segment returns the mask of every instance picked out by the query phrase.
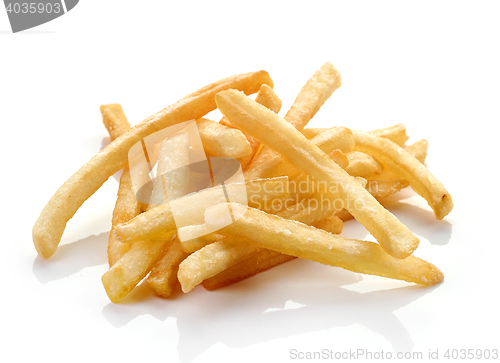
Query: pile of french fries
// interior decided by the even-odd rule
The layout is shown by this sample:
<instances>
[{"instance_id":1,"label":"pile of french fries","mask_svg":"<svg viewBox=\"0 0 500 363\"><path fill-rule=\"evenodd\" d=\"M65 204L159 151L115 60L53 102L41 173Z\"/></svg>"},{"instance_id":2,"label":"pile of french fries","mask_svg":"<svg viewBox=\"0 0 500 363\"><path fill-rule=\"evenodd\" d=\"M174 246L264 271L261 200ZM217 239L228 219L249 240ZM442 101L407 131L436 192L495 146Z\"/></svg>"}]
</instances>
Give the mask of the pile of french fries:
<instances>
[{"instance_id":1,"label":"pile of french fries","mask_svg":"<svg viewBox=\"0 0 500 363\"><path fill-rule=\"evenodd\" d=\"M381 205L380 200L409 186L428 202L438 220L444 218L453 208L452 197L424 165L428 145L424 139L405 146L408 137L402 124L367 132L336 126L329 128L306 128L308 123L341 83L340 73L329 61L317 70L301 89L292 106L283 118L279 114L282 103L273 90L273 83L267 72L262 71L233 76L206 86L130 128L120 104L101 105L102 119L112 141L60 187L42 211L33 229L33 241L40 256L48 258L55 253L67 222L84 202L112 175L123 168L108 243L109 270L102 276L102 283L111 301L115 302L125 297L144 279L157 296L170 297L178 286L186 293L199 284L211 290L235 283L298 257L360 273L375 275L429 286L442 282L444 274L432 264L412 255L420 240L388 210ZM163 141L160 147L157 170L162 177L155 179L148 204L137 199L128 162L128 152L132 146L154 132L194 119L207 156L238 159L245 181L236 187L246 189L247 203L219 202L221 187L228 196L237 192L231 184L218 184L193 193L186 190L190 176L186 169L162 175L162 170L171 170L175 165L188 164L189 141L181 134ZM378 243L351 239L341 236L343 222L353 218L361 223ZM217 107L224 117L218 122L203 118ZM194 220L194 216L204 224L179 225L179 219ZM227 224L222 217L229 208L233 220ZM203 228L208 228L205 234L197 233ZM164 198L165 203L158 203L158 197ZM247 96L257 93L254 99Z\"/></svg>"}]
</instances>

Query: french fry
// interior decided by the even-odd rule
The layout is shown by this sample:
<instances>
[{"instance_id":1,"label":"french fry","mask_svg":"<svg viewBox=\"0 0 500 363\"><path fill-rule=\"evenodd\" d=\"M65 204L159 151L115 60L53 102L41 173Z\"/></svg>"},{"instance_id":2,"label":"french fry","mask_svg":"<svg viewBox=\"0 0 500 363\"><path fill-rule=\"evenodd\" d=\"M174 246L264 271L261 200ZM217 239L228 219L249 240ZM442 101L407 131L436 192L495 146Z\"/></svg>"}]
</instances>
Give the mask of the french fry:
<instances>
[{"instance_id":1,"label":"french fry","mask_svg":"<svg viewBox=\"0 0 500 363\"><path fill-rule=\"evenodd\" d=\"M348 165L345 169L350 175L354 176L358 176L366 178L381 173L383 169L379 162L371 156L361 152L357 151L352 151L345 154L348 160Z\"/></svg>"},{"instance_id":2,"label":"french fry","mask_svg":"<svg viewBox=\"0 0 500 363\"><path fill-rule=\"evenodd\" d=\"M251 234L243 238L239 237L237 238L229 237L221 239L208 245L193 253L182 262L179 267L178 276L183 292L187 292L203 281L252 256L259 253L262 249L257 247L248 241L247 238L251 238ZM324 219L329 219L334 211L322 208L311 208L306 200L295 206L284 210L276 214L282 218L286 218L308 224L329 224L332 230L336 227L341 229L341 221L333 220L330 223ZM285 260L271 254L270 258L277 262ZM272 267L272 261L266 264L266 270Z\"/></svg>"},{"instance_id":3,"label":"french fry","mask_svg":"<svg viewBox=\"0 0 500 363\"><path fill-rule=\"evenodd\" d=\"M166 245L167 237L157 241L142 241L131 244L129 251L106 272L102 276L101 280L108 296L112 302L116 302L130 293L133 289L148 273L160 257L162 250ZM171 238L175 232L171 231Z\"/></svg>"},{"instance_id":4,"label":"french fry","mask_svg":"<svg viewBox=\"0 0 500 363\"><path fill-rule=\"evenodd\" d=\"M453 209L453 202L450 195L444 187L430 172L425 166L403 148L385 138L377 137L361 131L353 131L356 143L355 148L373 156L385 167L396 173L402 178L408 181L413 190L425 199L434 212L437 219L441 220Z\"/></svg>"},{"instance_id":5,"label":"french fry","mask_svg":"<svg viewBox=\"0 0 500 363\"><path fill-rule=\"evenodd\" d=\"M210 291L233 284L253 276L257 274L268 270L274 267L289 261L295 259L296 257L265 249L263 249L255 254L233 265L213 276L205 280L201 283L205 289Z\"/></svg>"},{"instance_id":6,"label":"french fry","mask_svg":"<svg viewBox=\"0 0 500 363\"><path fill-rule=\"evenodd\" d=\"M182 250L178 237L174 237L171 242L166 245L162 252L162 255L151 270L146 280L149 286L156 295L167 298L171 296L178 284L177 272L180 263L189 255Z\"/></svg>"},{"instance_id":7,"label":"french fry","mask_svg":"<svg viewBox=\"0 0 500 363\"><path fill-rule=\"evenodd\" d=\"M68 221L83 203L87 199L112 175L126 165L129 148L148 135L160 129L188 120L200 118L215 108L214 94L225 89L239 89L249 94L256 92L264 82L272 86L272 82L267 72L261 71L229 77L211 84L185 97L181 100L144 120L116 139L102 150L67 180L55 193L43 209L32 230L33 241L36 249L40 256L47 258L53 255L56 250Z\"/></svg>"},{"instance_id":8,"label":"french fry","mask_svg":"<svg viewBox=\"0 0 500 363\"><path fill-rule=\"evenodd\" d=\"M317 112L324 103L341 84L340 72L329 62L325 62L313 75L306 83L300 91L291 107L285 116L285 120L296 128L301 131ZM264 170L272 170L272 165L267 166L267 169L263 169L271 159L280 157L276 153L267 146L263 145L260 151L248 166L246 170L253 173L252 178L263 178L265 174ZM260 171L251 171L258 167Z\"/></svg>"},{"instance_id":9,"label":"french fry","mask_svg":"<svg viewBox=\"0 0 500 363\"><path fill-rule=\"evenodd\" d=\"M350 239L329 233L319 229L262 212L252 208L243 208L236 204L231 204L232 211L240 216L234 222L219 229L219 233L242 237L252 235L252 241L257 247L266 248L282 253L361 273L391 278L428 286L440 283L444 278L442 272L435 266L415 256L410 256L405 259L394 258L388 254L376 243ZM206 212L205 223L216 229L220 224L219 216L221 208L228 208L223 204L209 208Z\"/></svg>"},{"instance_id":10,"label":"french fry","mask_svg":"<svg viewBox=\"0 0 500 363\"><path fill-rule=\"evenodd\" d=\"M108 262L110 267L120 259L129 249L129 245L120 243L112 236L112 232L117 225L128 221L139 214L141 211L141 205L134 196L128 167L125 167L120 178L119 187L115 207L113 211L112 222L107 251L108 257ZM108 131L111 141L112 141L131 128L120 104L109 104L100 106L103 123Z\"/></svg>"},{"instance_id":11,"label":"french fry","mask_svg":"<svg viewBox=\"0 0 500 363\"><path fill-rule=\"evenodd\" d=\"M176 224L172 213L172 209L176 209L178 221L186 221L185 225L193 224L192 222L196 220L202 221L204 210L208 207L215 204L219 199L221 186L212 188L206 189L196 193L174 200L168 204L158 206L139 215L128 222L120 225L114 230L114 235L117 240L123 243L129 243L144 240L161 238L163 234L170 234L171 231L176 229ZM248 205L266 209L271 207L273 200L286 198L289 194L287 177L280 177L280 178L256 180L250 181L245 183L248 201ZM234 184L228 184L226 190L231 200L234 191L239 191L239 189L233 189Z\"/></svg>"},{"instance_id":12,"label":"french fry","mask_svg":"<svg viewBox=\"0 0 500 363\"><path fill-rule=\"evenodd\" d=\"M263 84L260 89L256 96L255 101L260 104L276 113L280 111L282 103L281 99L276 95L272 88L265 84ZM252 150L250 154L246 156L239 158L240 163L243 171L248 166L260 148L261 145L259 141L247 133L244 134L250 145ZM230 127L234 127L223 117L220 122L222 124Z\"/></svg>"},{"instance_id":13,"label":"french fry","mask_svg":"<svg viewBox=\"0 0 500 363\"><path fill-rule=\"evenodd\" d=\"M387 210L351 176L341 168L296 129L276 114L258 104L240 92L235 90L220 91L215 98L218 107L227 119L232 123L257 137L262 143L271 147L303 173L312 177L318 181L323 181L328 185L337 188L336 196L343 202L345 207L377 240L384 249L392 256L399 258L406 258L415 250L420 240L412 233L392 214Z\"/></svg>"},{"instance_id":14,"label":"french fry","mask_svg":"<svg viewBox=\"0 0 500 363\"><path fill-rule=\"evenodd\" d=\"M268 158L261 157L256 161L254 160L249 168L244 172L245 180L249 180L259 178L265 178L286 175L292 178L299 175L301 173L289 162L273 152ZM312 138L311 142L326 153L332 153L339 154L335 150L343 152L347 152L354 149L354 140L351 136L351 130L344 127L337 127L328 129Z\"/></svg>"},{"instance_id":15,"label":"french fry","mask_svg":"<svg viewBox=\"0 0 500 363\"><path fill-rule=\"evenodd\" d=\"M261 249L259 252L231 266L211 277L205 280L201 283L205 289L210 291L236 283L245 279L251 277L296 258L296 257L265 249ZM317 228L319 228L331 233L338 234L342 231L342 222L339 217L333 215L313 224Z\"/></svg>"},{"instance_id":16,"label":"french fry","mask_svg":"<svg viewBox=\"0 0 500 363\"><path fill-rule=\"evenodd\" d=\"M251 146L244 134L240 130L222 125L220 123L203 118L196 121L203 146L205 151L216 157L224 157L241 158L251 154L252 150Z\"/></svg>"},{"instance_id":17,"label":"french fry","mask_svg":"<svg viewBox=\"0 0 500 363\"><path fill-rule=\"evenodd\" d=\"M403 147L405 143L408 139L408 136L406 132L406 127L402 124L398 124L393 126L392 126L369 131L369 133L375 136L386 138L392 141L402 147Z\"/></svg>"}]
</instances>

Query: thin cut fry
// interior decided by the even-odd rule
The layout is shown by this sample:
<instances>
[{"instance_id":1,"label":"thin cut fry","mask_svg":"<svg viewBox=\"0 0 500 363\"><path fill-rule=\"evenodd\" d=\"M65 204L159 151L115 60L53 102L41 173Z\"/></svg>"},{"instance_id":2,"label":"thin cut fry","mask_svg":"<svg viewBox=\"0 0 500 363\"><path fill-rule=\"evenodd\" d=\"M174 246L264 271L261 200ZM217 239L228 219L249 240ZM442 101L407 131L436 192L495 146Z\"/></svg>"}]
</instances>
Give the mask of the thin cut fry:
<instances>
[{"instance_id":1,"label":"thin cut fry","mask_svg":"<svg viewBox=\"0 0 500 363\"><path fill-rule=\"evenodd\" d=\"M290 109L284 119L300 131L304 128L324 103L341 84L340 72L329 62L325 62L306 83L300 91ZM263 173L261 164L269 159L280 157L266 145L263 145L259 153L254 158L247 168L248 172L253 169L259 167L261 173ZM258 178L262 178L264 174L256 175L254 171L253 177Z\"/></svg>"},{"instance_id":2,"label":"thin cut fry","mask_svg":"<svg viewBox=\"0 0 500 363\"><path fill-rule=\"evenodd\" d=\"M123 243L128 243L150 239L158 239L164 234L168 234L177 227L172 213L172 209L176 209L178 221L184 219L188 221L194 220L198 214L203 219L204 210L208 207L215 204L214 201L219 197L221 186L203 190L197 193L191 194L173 201L168 204L158 206L139 215L131 220L127 223L122 224L115 229L114 234L115 238ZM280 178L256 180L245 183L248 201L248 205L262 209L270 208L274 199L282 199L288 197L288 180L285 176ZM230 197L233 191L231 183L225 187L228 194Z\"/></svg>"},{"instance_id":3,"label":"thin cut fry","mask_svg":"<svg viewBox=\"0 0 500 363\"><path fill-rule=\"evenodd\" d=\"M296 129L276 114L256 103L239 91L227 90L216 94L216 101L219 109L230 122L253 134L263 143L271 147L296 167L301 172L327 184L328 188L335 188L334 194L344 203L344 207L371 233L388 253L397 258L406 258L415 250L419 242L418 238L410 231L392 214L387 210L353 178L306 138Z\"/></svg>"},{"instance_id":4,"label":"thin cut fry","mask_svg":"<svg viewBox=\"0 0 500 363\"><path fill-rule=\"evenodd\" d=\"M375 136L387 138L400 146L404 146L405 142L408 140L408 136L406 132L406 127L402 124L399 124L392 126L369 131L369 133Z\"/></svg>"},{"instance_id":5,"label":"thin cut fry","mask_svg":"<svg viewBox=\"0 0 500 363\"><path fill-rule=\"evenodd\" d=\"M108 262L110 267L120 259L129 249L129 245L120 243L113 237L112 232L118 224L127 222L141 212L141 203L138 202L133 192L130 175L128 167L125 167L120 178L119 187L115 207L113 211L112 222L107 251L108 257ZM112 141L131 128L120 104L109 104L100 106L103 123L108 131L111 141Z\"/></svg>"},{"instance_id":6,"label":"thin cut fry","mask_svg":"<svg viewBox=\"0 0 500 363\"><path fill-rule=\"evenodd\" d=\"M250 144L244 134L238 129L228 127L217 122L202 118L196 121L203 146L206 152L214 156L221 157L225 157L240 158L251 154L252 150Z\"/></svg>"},{"instance_id":7,"label":"thin cut fry","mask_svg":"<svg viewBox=\"0 0 500 363\"><path fill-rule=\"evenodd\" d=\"M252 235L252 241L256 246L333 266L341 267L348 270L361 273L381 276L429 286L443 281L444 276L440 270L433 265L414 256L410 256L405 259L394 258L386 253L377 243L355 240L332 234L307 225L268 214L252 208L243 209L238 204L231 204L232 210L241 216L231 224L223 227L218 232L241 237ZM228 208L225 204L209 208L206 213L205 223L216 229L220 222L218 218L221 208Z\"/></svg>"},{"instance_id":8,"label":"thin cut fry","mask_svg":"<svg viewBox=\"0 0 500 363\"><path fill-rule=\"evenodd\" d=\"M354 176L358 176L366 178L376 174L380 174L383 168L373 157L367 154L357 151L352 151L345 154L348 160L348 165L345 169L350 175Z\"/></svg>"},{"instance_id":9,"label":"thin cut fry","mask_svg":"<svg viewBox=\"0 0 500 363\"><path fill-rule=\"evenodd\" d=\"M180 263L189 255L182 250L178 237L174 237L172 241L166 245L159 260L156 263L149 274L146 281L155 294L162 297L170 297L178 284L177 272Z\"/></svg>"},{"instance_id":10,"label":"thin cut fry","mask_svg":"<svg viewBox=\"0 0 500 363\"><path fill-rule=\"evenodd\" d=\"M260 89L256 96L255 101L260 104L276 113L280 112L282 102L276 94L272 88L265 84L263 84ZM240 163L243 171L248 166L260 148L261 145L259 141L252 136L247 133L243 132L245 136L250 144L252 150L250 154L246 156L239 158ZM234 127L223 117L220 122L222 124L230 127Z\"/></svg>"},{"instance_id":11,"label":"thin cut fry","mask_svg":"<svg viewBox=\"0 0 500 363\"><path fill-rule=\"evenodd\" d=\"M373 156L385 167L395 172L402 178L408 181L417 194L421 195L428 203L433 210L437 219L442 219L452 210L453 206L452 198L444 187L430 172L425 166L403 148L386 139L378 137L359 131L353 131L356 143L355 148Z\"/></svg>"},{"instance_id":12,"label":"thin cut fry","mask_svg":"<svg viewBox=\"0 0 500 363\"><path fill-rule=\"evenodd\" d=\"M178 277L183 291L187 292L203 281L244 260L258 253L262 250L251 243L246 239L252 238L250 234L242 238L243 237L233 238L231 236L212 243L193 253L182 262L179 268ZM311 208L306 200L299 204L278 213L281 218L285 217L302 223L311 224L316 224L329 223L323 221L331 216L334 211L321 208ZM335 225L341 229L341 225L338 221L334 221L331 226L333 230ZM273 266L266 264L268 270ZM276 261L282 261L282 259L277 258Z\"/></svg>"},{"instance_id":13,"label":"thin cut fry","mask_svg":"<svg viewBox=\"0 0 500 363\"><path fill-rule=\"evenodd\" d=\"M181 100L144 120L115 140L84 165L59 188L43 209L33 228L32 234L35 247L40 256L47 258L53 255L56 250L68 221L83 203L87 199L112 175L126 165L129 149L136 143L148 135L160 129L182 122L203 117L207 113L215 109L214 95L218 92L225 89L239 89L249 94L256 92L263 83L273 85L269 75L263 71L229 77L209 85L185 97Z\"/></svg>"}]
</instances>

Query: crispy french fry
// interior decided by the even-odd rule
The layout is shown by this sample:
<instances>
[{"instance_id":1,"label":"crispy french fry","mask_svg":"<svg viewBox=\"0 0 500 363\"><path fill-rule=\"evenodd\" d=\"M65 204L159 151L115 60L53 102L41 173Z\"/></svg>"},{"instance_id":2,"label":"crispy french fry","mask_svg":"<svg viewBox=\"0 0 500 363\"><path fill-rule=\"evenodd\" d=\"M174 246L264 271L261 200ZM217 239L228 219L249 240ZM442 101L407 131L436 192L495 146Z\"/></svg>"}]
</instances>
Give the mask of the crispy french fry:
<instances>
[{"instance_id":1,"label":"crispy french fry","mask_svg":"<svg viewBox=\"0 0 500 363\"><path fill-rule=\"evenodd\" d=\"M306 138L296 129L276 114L259 105L239 91L228 90L220 92L216 96L217 106L229 121L251 133L263 143L271 147L303 173L312 177L318 181L323 181L330 187L338 188L335 194L343 203L345 207L377 240L384 249L391 255L398 258L406 258L415 250L420 240L392 214L387 210L353 178Z\"/></svg>"},{"instance_id":2,"label":"crispy french fry","mask_svg":"<svg viewBox=\"0 0 500 363\"><path fill-rule=\"evenodd\" d=\"M259 160L252 162L252 167L247 169L244 173L245 179L248 180L259 178L265 178L286 175L293 179L301 173L291 163L274 153L269 153L267 158L260 156ZM342 152L347 152L353 150L354 146L354 140L351 136L351 130L344 127L337 127L328 129L312 138L311 142L326 153L334 153L333 159L338 158L338 150Z\"/></svg>"},{"instance_id":3,"label":"crispy french fry","mask_svg":"<svg viewBox=\"0 0 500 363\"><path fill-rule=\"evenodd\" d=\"M108 240L108 246L107 250L108 258L108 262L110 267L124 255L128 250L130 246L119 242L112 236L112 232L117 225L128 221L139 214L141 211L141 205L134 196L128 167L125 167L120 178L119 187L115 207L113 211L111 231ZM120 104L109 104L100 106L103 123L108 131L111 141L112 141L131 128Z\"/></svg>"},{"instance_id":4,"label":"crispy french fry","mask_svg":"<svg viewBox=\"0 0 500 363\"><path fill-rule=\"evenodd\" d=\"M101 280L108 296L112 302L116 302L130 293L133 289L147 274L156 263L156 261L160 258L162 250L167 245L166 238L156 241L142 241L131 244L129 251L106 272L102 276ZM171 231L171 238L175 232Z\"/></svg>"},{"instance_id":5,"label":"crispy french fry","mask_svg":"<svg viewBox=\"0 0 500 363\"><path fill-rule=\"evenodd\" d=\"M272 88L265 84L263 84L260 89L256 96L255 101L260 104L261 104L276 113L280 112L282 102L276 94ZM239 158L240 163L243 171L248 166L260 148L261 145L259 141L247 133L244 132L245 136L250 144L252 150L250 154L246 156ZM220 122L222 124L230 127L234 127L223 117Z\"/></svg>"},{"instance_id":6,"label":"crispy french fry","mask_svg":"<svg viewBox=\"0 0 500 363\"><path fill-rule=\"evenodd\" d=\"M49 258L56 250L68 221L83 203L87 199L112 175L126 165L129 149L136 143L148 135L158 130L184 121L200 118L215 108L214 94L225 89L239 89L249 94L256 92L264 82L272 86L272 82L267 72L261 71L226 78L202 88L141 122L107 146L69 178L56 192L43 209L32 230L33 241L38 254L44 258Z\"/></svg>"},{"instance_id":7,"label":"crispy french fry","mask_svg":"<svg viewBox=\"0 0 500 363\"><path fill-rule=\"evenodd\" d=\"M313 75L306 83L300 91L291 107L285 116L285 120L296 128L301 131L317 112L324 103L341 84L340 72L329 62L325 62ZM273 165L267 166L267 169L264 168L271 159L280 157L266 145L263 145L259 152L248 166L246 170L253 173L252 178L262 178L265 174L265 170L272 170ZM256 168L260 171L251 171ZM338 146L337 149L342 149Z\"/></svg>"},{"instance_id":8,"label":"crispy french fry","mask_svg":"<svg viewBox=\"0 0 500 363\"><path fill-rule=\"evenodd\" d=\"M231 266L211 277L205 280L201 283L205 289L212 290L233 284L253 276L296 258L296 257L265 249L261 249L260 251L241 261ZM331 216L314 223L313 226L324 230L331 233L338 234L342 231L342 222L339 217L332 215Z\"/></svg>"},{"instance_id":9,"label":"crispy french fry","mask_svg":"<svg viewBox=\"0 0 500 363\"><path fill-rule=\"evenodd\" d=\"M444 187L430 172L425 166L403 148L385 138L377 137L361 131L353 131L356 143L355 148L373 156L383 165L397 174L402 178L408 181L417 194L421 195L428 203L433 210L437 219L442 219L453 209L453 202L450 195Z\"/></svg>"},{"instance_id":10,"label":"crispy french fry","mask_svg":"<svg viewBox=\"0 0 500 363\"><path fill-rule=\"evenodd\" d=\"M345 169L350 175L363 177L365 178L376 174L380 174L383 169L379 162L371 156L367 154L357 151L352 151L345 154L348 160L348 165Z\"/></svg>"},{"instance_id":11,"label":"crispy french fry","mask_svg":"<svg viewBox=\"0 0 500 363\"><path fill-rule=\"evenodd\" d=\"M240 216L232 224L222 227L218 232L241 237L252 235L252 241L257 247L269 249L286 254L361 273L386 277L429 286L443 281L444 276L440 270L433 265L414 256L410 256L405 259L394 258L385 252L380 245L370 242L355 240L332 234L316 228L268 214L252 208L244 208L236 204L232 204L231 209ZM205 217L205 223L216 229L220 224L220 210L228 206L223 204L212 207L207 210Z\"/></svg>"},{"instance_id":12,"label":"crispy french fry","mask_svg":"<svg viewBox=\"0 0 500 363\"><path fill-rule=\"evenodd\" d=\"M238 129L228 127L220 123L203 118L196 120L204 150L214 156L221 157L241 158L251 154L252 150L251 146L244 134Z\"/></svg>"},{"instance_id":13,"label":"crispy french fry","mask_svg":"<svg viewBox=\"0 0 500 363\"><path fill-rule=\"evenodd\" d=\"M408 140L408 136L406 132L406 127L402 124L398 124L393 126L392 126L369 131L369 133L375 136L386 138L392 141L400 146L404 146L405 142Z\"/></svg>"},{"instance_id":14,"label":"crispy french fry","mask_svg":"<svg viewBox=\"0 0 500 363\"><path fill-rule=\"evenodd\" d=\"M146 280L149 286L156 295L163 297L170 297L178 284L177 272L180 263L189 255L182 250L178 237L174 237L171 242L166 245L162 252L161 256L149 274Z\"/></svg>"},{"instance_id":15,"label":"crispy french fry","mask_svg":"<svg viewBox=\"0 0 500 363\"><path fill-rule=\"evenodd\" d=\"M182 262L179 268L178 277L183 291L187 292L203 281L248 258L255 254L259 253L262 249L255 246L248 242L247 238L251 238L251 234L243 238L238 238L228 237L212 243L193 253ZM282 211L277 214L281 218L285 217L295 221L308 224L330 224L329 228L334 228L334 225L339 226L339 222L336 220L329 222L324 220L331 217L334 210L330 210L323 208L311 207L306 200L297 205ZM285 261L271 254L273 260L278 261ZM268 263L266 269L272 268L272 263Z\"/></svg>"},{"instance_id":16,"label":"crispy french fry","mask_svg":"<svg viewBox=\"0 0 500 363\"><path fill-rule=\"evenodd\" d=\"M233 265L213 276L205 280L201 283L205 289L210 291L233 284L253 276L259 273L289 261L295 259L296 257L265 249L263 249L255 254Z\"/></svg>"},{"instance_id":17,"label":"crispy french fry","mask_svg":"<svg viewBox=\"0 0 500 363\"><path fill-rule=\"evenodd\" d=\"M123 243L129 243L144 240L161 238L162 235L176 229L176 222L172 213L172 209L177 210L177 221L181 222L186 221L185 225L195 224L196 219L202 221L204 210L208 207L215 204L219 200L221 187L220 186L200 191L175 200L167 204L158 206L139 215L127 223L122 224L115 229L114 234L115 238ZM272 208L272 201L275 199L282 199L288 197L288 180L285 176L279 178L255 180L245 183L248 201L248 205L263 209ZM230 199L234 192L240 190L231 188L236 184L230 184L225 187Z\"/></svg>"}]
</instances>

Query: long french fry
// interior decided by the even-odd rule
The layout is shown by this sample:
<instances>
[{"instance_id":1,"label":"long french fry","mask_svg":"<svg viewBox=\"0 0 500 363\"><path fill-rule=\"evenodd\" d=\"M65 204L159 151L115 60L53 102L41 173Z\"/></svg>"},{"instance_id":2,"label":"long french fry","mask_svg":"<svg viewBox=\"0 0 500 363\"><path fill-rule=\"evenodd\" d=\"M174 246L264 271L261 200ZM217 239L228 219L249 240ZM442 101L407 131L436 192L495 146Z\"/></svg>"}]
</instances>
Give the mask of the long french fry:
<instances>
[{"instance_id":1,"label":"long french fry","mask_svg":"<svg viewBox=\"0 0 500 363\"><path fill-rule=\"evenodd\" d=\"M181 122L200 118L209 112L215 109L214 95L223 89L239 89L249 94L256 92L263 83L273 85L269 75L264 70L230 77L211 84L185 97L176 103L147 118L113 141L96 155L67 180L54 194L42 211L32 230L33 242L39 255L48 259L56 250L68 221L83 203L87 199L112 175L126 165L129 149L137 142L153 132Z\"/></svg>"},{"instance_id":2,"label":"long french fry","mask_svg":"<svg viewBox=\"0 0 500 363\"><path fill-rule=\"evenodd\" d=\"M444 187L423 164L409 153L403 148L384 138L377 137L361 131L352 131L356 142L355 148L373 156L382 164L387 168L398 174L402 178L407 180L414 191L425 199L433 210L437 219L442 219L453 209L453 202L450 195Z\"/></svg>"},{"instance_id":3,"label":"long french fry","mask_svg":"<svg viewBox=\"0 0 500 363\"><path fill-rule=\"evenodd\" d=\"M253 243L258 247L265 248L286 254L361 273L381 276L429 286L443 281L444 275L437 267L415 256L410 256L405 259L394 258L388 254L376 243L350 239L329 233L319 229L262 212L252 208L243 208L239 205L231 204L232 211L240 216L234 222L219 229L220 233L243 237L251 235ZM208 208L205 217L205 223L216 229L220 224L220 210L228 206L223 204Z\"/></svg>"},{"instance_id":4,"label":"long french fry","mask_svg":"<svg viewBox=\"0 0 500 363\"><path fill-rule=\"evenodd\" d=\"M189 222L199 218L202 222L204 210L215 203L220 196L221 186L200 191L175 200L168 204L160 205L139 215L128 222L120 225L114 231L115 238L121 242L128 243L150 239L159 239L164 234L168 235L171 231L176 229L176 222L172 213L172 209L177 210L177 217L180 221L185 220ZM248 201L248 205L263 209L270 208L273 200L286 198L289 194L288 189L288 177L281 177L281 178L254 180L245 183ZM226 185L226 190L230 198L234 191L239 192L238 188L233 191L232 184Z\"/></svg>"},{"instance_id":5,"label":"long french fry","mask_svg":"<svg viewBox=\"0 0 500 363\"><path fill-rule=\"evenodd\" d=\"M260 89L256 96L255 101L260 104L261 104L276 113L280 111L282 105L282 101L276 94L272 88L265 84L263 84ZM244 134L248 141L251 147L251 152L249 155L239 158L240 163L243 171L245 170L252 160L260 148L261 146L260 142L252 136L244 132ZM230 127L234 127L223 117L220 122L222 124Z\"/></svg>"},{"instance_id":6,"label":"long french fry","mask_svg":"<svg viewBox=\"0 0 500 363\"><path fill-rule=\"evenodd\" d=\"M244 237L240 236L236 238L230 236L208 245L193 253L180 264L178 274L178 278L183 291L187 292L203 281L248 258L262 251L262 249L257 247L247 240L253 237L250 234ZM316 224L329 223L323 220L330 218L334 210L329 210L322 208L310 208L306 200L298 205L284 210L276 214L282 218L289 218L292 220L307 224ZM340 226L341 231L341 223L335 220L327 225L333 229ZM277 262L283 260L271 254L269 257ZM266 269L272 268L272 263L266 263Z\"/></svg>"},{"instance_id":7,"label":"long french fry","mask_svg":"<svg viewBox=\"0 0 500 363\"><path fill-rule=\"evenodd\" d=\"M113 211L112 222L107 251L108 257L108 262L110 267L120 259L129 249L130 245L119 243L113 236L112 232L117 225L128 221L139 214L141 211L141 205L136 199L132 189L132 185L128 167L126 165L120 178L119 187L115 206ZM100 106L103 123L108 131L111 141L115 139L130 129L129 123L120 104L109 104Z\"/></svg>"},{"instance_id":8,"label":"long french fry","mask_svg":"<svg viewBox=\"0 0 500 363\"><path fill-rule=\"evenodd\" d=\"M318 181L323 181L331 188L335 188L334 194L344 203L344 207L371 233L388 253L397 258L406 258L415 250L420 240L391 213L380 205L378 201L351 176L341 168L296 129L276 114L259 105L239 91L233 90L221 91L216 96L217 106L229 121L257 137L263 143L271 147L304 174L309 175Z\"/></svg>"},{"instance_id":9,"label":"long french fry","mask_svg":"<svg viewBox=\"0 0 500 363\"><path fill-rule=\"evenodd\" d=\"M324 103L341 84L340 72L329 62L325 62L313 75L306 83L300 91L291 107L285 116L285 120L299 130L302 130L317 112ZM279 157L275 152L266 145L263 145L260 151L254 158L247 168L248 172L252 172L254 178L262 178L266 171L272 170L273 165L267 165L270 159ZM258 167L260 172L251 170Z\"/></svg>"}]
</instances>

